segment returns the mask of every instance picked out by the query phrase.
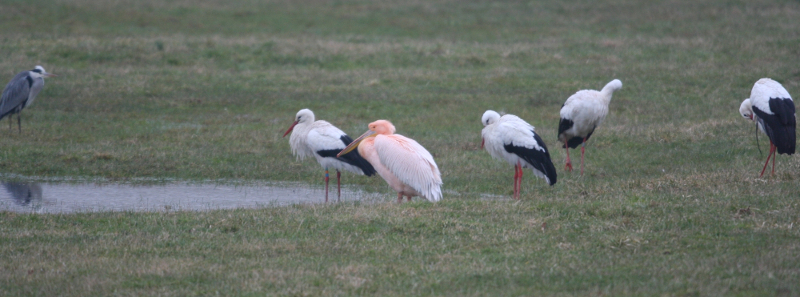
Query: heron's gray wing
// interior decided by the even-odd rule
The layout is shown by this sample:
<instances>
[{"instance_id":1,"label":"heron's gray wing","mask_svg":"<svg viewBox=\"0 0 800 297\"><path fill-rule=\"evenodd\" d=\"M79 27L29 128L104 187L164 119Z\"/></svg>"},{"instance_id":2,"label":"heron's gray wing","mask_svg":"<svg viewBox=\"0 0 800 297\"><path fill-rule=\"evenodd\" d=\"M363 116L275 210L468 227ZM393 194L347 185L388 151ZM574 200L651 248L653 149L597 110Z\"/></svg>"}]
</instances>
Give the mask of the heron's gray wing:
<instances>
[{"instance_id":1,"label":"heron's gray wing","mask_svg":"<svg viewBox=\"0 0 800 297\"><path fill-rule=\"evenodd\" d=\"M14 110L28 98L33 80L28 80L28 71L24 71L16 75L8 84L3 91L2 96L0 99L0 120L9 113Z\"/></svg>"}]
</instances>

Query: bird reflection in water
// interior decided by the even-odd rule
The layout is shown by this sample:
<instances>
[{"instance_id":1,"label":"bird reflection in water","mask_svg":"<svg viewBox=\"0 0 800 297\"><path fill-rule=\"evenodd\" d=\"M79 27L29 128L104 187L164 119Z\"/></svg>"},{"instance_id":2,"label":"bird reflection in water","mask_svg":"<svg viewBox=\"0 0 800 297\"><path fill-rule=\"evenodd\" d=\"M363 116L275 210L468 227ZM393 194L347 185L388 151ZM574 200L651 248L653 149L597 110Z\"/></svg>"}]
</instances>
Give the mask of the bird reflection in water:
<instances>
[{"instance_id":1,"label":"bird reflection in water","mask_svg":"<svg viewBox=\"0 0 800 297\"><path fill-rule=\"evenodd\" d=\"M34 207L41 206L42 202L42 187L37 183L4 182L3 184L5 188L10 195L10 199L18 205L29 207Z\"/></svg>"}]
</instances>

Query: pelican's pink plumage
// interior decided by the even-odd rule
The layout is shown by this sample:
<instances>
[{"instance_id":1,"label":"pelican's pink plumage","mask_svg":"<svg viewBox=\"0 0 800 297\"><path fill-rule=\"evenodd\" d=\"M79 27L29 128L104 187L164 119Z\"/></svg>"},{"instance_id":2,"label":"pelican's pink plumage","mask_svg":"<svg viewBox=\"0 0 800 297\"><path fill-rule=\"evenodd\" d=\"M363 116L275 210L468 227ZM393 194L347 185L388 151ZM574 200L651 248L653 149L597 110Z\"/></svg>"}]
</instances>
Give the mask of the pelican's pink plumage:
<instances>
[{"instance_id":1,"label":"pelican's pink plumage","mask_svg":"<svg viewBox=\"0 0 800 297\"><path fill-rule=\"evenodd\" d=\"M441 189L442 181L440 172L432 156L427 150L414 140L398 134L394 134L395 128L389 121L379 120L369 124L369 130L350 144L339 154L345 154L357 147L359 154L367 160L384 180L398 193L398 202L402 201L402 197L406 196L410 201L412 196L420 196L432 202L440 201L442 197Z\"/></svg>"}]
</instances>

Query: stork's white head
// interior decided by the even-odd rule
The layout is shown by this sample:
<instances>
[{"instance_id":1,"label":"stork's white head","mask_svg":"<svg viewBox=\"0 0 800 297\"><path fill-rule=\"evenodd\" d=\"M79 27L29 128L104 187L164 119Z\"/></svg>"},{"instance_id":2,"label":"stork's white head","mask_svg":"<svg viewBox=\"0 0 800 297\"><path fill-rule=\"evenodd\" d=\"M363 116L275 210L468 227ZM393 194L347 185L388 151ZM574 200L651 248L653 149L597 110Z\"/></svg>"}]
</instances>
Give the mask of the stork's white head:
<instances>
[{"instance_id":1,"label":"stork's white head","mask_svg":"<svg viewBox=\"0 0 800 297\"><path fill-rule=\"evenodd\" d=\"M492 110L487 110L483 115L481 121L484 126L487 126L493 124L499 120L500 116L500 114Z\"/></svg>"},{"instance_id":2,"label":"stork's white head","mask_svg":"<svg viewBox=\"0 0 800 297\"><path fill-rule=\"evenodd\" d=\"M313 112L311 110L307 109L303 109L297 112L295 119L297 123L311 123L315 121L315 116Z\"/></svg>"},{"instance_id":3,"label":"stork's white head","mask_svg":"<svg viewBox=\"0 0 800 297\"><path fill-rule=\"evenodd\" d=\"M312 123L315 121L315 117L313 112L311 110L307 109L303 109L299 111L298 111L295 117L295 121L293 123L285 133L283 136L284 137L293 131L294 127L299 124L305 124Z\"/></svg>"},{"instance_id":4,"label":"stork's white head","mask_svg":"<svg viewBox=\"0 0 800 297\"><path fill-rule=\"evenodd\" d=\"M754 119L753 114L752 103L749 98L743 101L740 106L739 111L742 116L747 119L752 120Z\"/></svg>"},{"instance_id":5,"label":"stork's white head","mask_svg":"<svg viewBox=\"0 0 800 297\"><path fill-rule=\"evenodd\" d=\"M615 79L605 85L601 91L602 95L603 93L606 99L610 101L611 97L613 93L614 92L622 88L622 83L619 79Z\"/></svg>"},{"instance_id":6,"label":"stork's white head","mask_svg":"<svg viewBox=\"0 0 800 297\"><path fill-rule=\"evenodd\" d=\"M43 67L39 65L36 65L34 69L30 71L30 75L35 78L40 78L47 77L56 76L55 74L47 73Z\"/></svg>"}]
</instances>

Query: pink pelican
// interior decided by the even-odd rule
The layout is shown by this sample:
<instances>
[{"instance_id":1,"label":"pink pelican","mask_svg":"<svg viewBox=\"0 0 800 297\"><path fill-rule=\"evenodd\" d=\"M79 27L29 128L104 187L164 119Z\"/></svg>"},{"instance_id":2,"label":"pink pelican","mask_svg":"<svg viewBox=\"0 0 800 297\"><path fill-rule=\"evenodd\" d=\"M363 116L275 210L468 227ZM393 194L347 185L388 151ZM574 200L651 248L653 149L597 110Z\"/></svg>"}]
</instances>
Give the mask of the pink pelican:
<instances>
[{"instance_id":1,"label":"pink pelican","mask_svg":"<svg viewBox=\"0 0 800 297\"><path fill-rule=\"evenodd\" d=\"M493 110L487 110L483 115L481 121L485 127L481 130L482 140L482 145L491 156L498 159L502 159L515 166L514 187L514 199L519 199L523 168L531 168L535 176L545 179L550 186L554 185L558 177L546 146L541 137L534 132L534 127L517 116L509 114L501 116Z\"/></svg>"},{"instance_id":2,"label":"pink pelican","mask_svg":"<svg viewBox=\"0 0 800 297\"><path fill-rule=\"evenodd\" d=\"M294 122L285 133L283 138L291 132L290 143L293 154L297 156L298 161L310 156L314 156L318 162L325 170L325 201L328 202L328 185L329 179L328 168L337 169L337 191L340 200L341 192L340 187L341 169L361 175L372 176L375 172L374 167L356 152L345 154L338 156L339 152L352 142L352 139L341 130L326 121L315 121L314 113L308 109L303 109L297 112Z\"/></svg>"},{"instance_id":3,"label":"pink pelican","mask_svg":"<svg viewBox=\"0 0 800 297\"><path fill-rule=\"evenodd\" d=\"M599 126L608 114L608 107L614 91L621 89L622 85L621 80L615 79L604 86L601 91L591 90L582 90L577 92L568 98L560 110L560 121L558 131L558 140L563 143L562 147L566 149L567 155L565 169L571 172L572 166L569 155L569 149L581 145L581 176L584 171L584 160L585 144L597 126Z\"/></svg>"},{"instance_id":4,"label":"pink pelican","mask_svg":"<svg viewBox=\"0 0 800 297\"><path fill-rule=\"evenodd\" d=\"M339 155L343 155L349 153L357 147L359 152L375 169L382 178L388 183L390 187L398 193L398 202L402 202L403 195L410 201L412 196L420 196L431 202L439 201L442 197L441 189L442 181L439 169L432 156L427 150L414 140L398 134L394 134L395 128L388 120L378 120L368 125L369 130L348 145Z\"/></svg>"},{"instance_id":5,"label":"pink pelican","mask_svg":"<svg viewBox=\"0 0 800 297\"><path fill-rule=\"evenodd\" d=\"M755 121L759 129L769 137L770 141L770 151L766 162L763 168L760 176L763 176L771 156L773 161L772 173L774 176L776 149L778 154L786 154L791 155L795 153L796 145L796 122L795 107L791 97L786 89L779 83L769 78L762 78L756 82L751 91L750 97L742 102L739 110L741 115L746 118Z\"/></svg>"}]
</instances>

